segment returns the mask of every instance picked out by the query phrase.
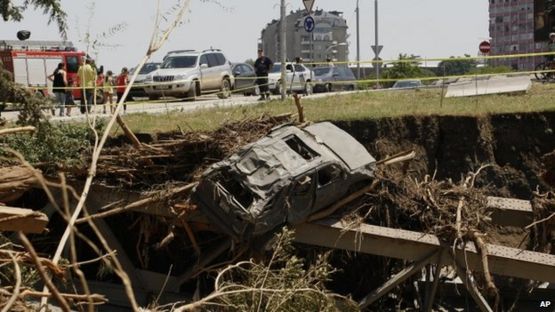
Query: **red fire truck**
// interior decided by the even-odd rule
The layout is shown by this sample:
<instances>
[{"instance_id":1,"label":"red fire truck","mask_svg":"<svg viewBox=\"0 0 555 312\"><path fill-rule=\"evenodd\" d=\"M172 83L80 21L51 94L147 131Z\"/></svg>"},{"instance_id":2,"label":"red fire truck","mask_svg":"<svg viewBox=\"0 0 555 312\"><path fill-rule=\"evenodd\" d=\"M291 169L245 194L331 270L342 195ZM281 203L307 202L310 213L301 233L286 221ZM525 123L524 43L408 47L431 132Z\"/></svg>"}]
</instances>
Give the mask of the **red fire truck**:
<instances>
[{"instance_id":1,"label":"red fire truck","mask_svg":"<svg viewBox=\"0 0 555 312\"><path fill-rule=\"evenodd\" d=\"M18 41L0 40L0 60L8 71L12 73L15 82L23 85L36 88L45 96L51 94L52 86L52 82L46 78L53 73L60 62L66 64L68 82L74 85L78 85L78 80L77 71L82 61L85 56L85 52L76 50L71 42L43 41ZM75 99L81 99L81 92L77 89L72 91Z\"/></svg>"}]
</instances>

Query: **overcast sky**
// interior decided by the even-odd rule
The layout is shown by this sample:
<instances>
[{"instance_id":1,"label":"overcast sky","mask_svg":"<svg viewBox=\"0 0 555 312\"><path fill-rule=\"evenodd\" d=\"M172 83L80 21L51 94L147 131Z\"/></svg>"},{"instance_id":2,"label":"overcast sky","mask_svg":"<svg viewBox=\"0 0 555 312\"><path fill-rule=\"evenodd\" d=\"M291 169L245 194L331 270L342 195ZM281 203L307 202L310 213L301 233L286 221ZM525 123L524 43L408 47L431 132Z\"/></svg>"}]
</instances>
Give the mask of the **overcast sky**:
<instances>
[{"instance_id":1,"label":"overcast sky","mask_svg":"<svg viewBox=\"0 0 555 312\"><path fill-rule=\"evenodd\" d=\"M384 45L381 57L385 59L395 59L401 52L430 58L456 56L467 54L476 55L479 42L488 38L488 0L379 0L379 26L380 44ZM212 47L222 49L232 61L243 61L256 56L257 41L261 31L270 20L279 18L279 0L219 0L226 8L213 3L203 3L199 0L193 0L183 25L173 33L169 42L153 59L160 60L167 50L182 49L204 49ZM151 35L156 1L152 0L61 0L62 4L69 16L69 39L80 49L86 49L83 39L90 25L92 38L120 23L127 23L127 29L110 38L100 39L104 44L120 46L99 49L98 64L103 64L109 69L119 71L122 66L134 66L144 54ZM20 28L32 31L32 40L60 40L55 25L46 26L47 18L39 11L31 10L25 13L23 22L17 23L7 23L0 19L0 39L16 39L15 34ZM356 0L316 0L315 5L318 9L343 11L349 27L350 59L356 59ZM366 60L373 58L370 46L374 44L374 0L360 0L361 20L361 59ZM302 7L302 0L287 0L288 12ZM169 7L176 1L162 0Z\"/></svg>"}]
</instances>

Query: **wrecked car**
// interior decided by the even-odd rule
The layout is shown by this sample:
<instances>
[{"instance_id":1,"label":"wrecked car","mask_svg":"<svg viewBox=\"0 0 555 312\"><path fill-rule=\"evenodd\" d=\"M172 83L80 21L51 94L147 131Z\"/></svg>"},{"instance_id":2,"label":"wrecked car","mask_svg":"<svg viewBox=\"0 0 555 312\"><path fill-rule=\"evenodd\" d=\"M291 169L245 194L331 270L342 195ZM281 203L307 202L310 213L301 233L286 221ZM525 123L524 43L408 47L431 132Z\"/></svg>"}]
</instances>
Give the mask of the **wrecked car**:
<instances>
[{"instance_id":1,"label":"wrecked car","mask_svg":"<svg viewBox=\"0 0 555 312\"><path fill-rule=\"evenodd\" d=\"M204 172L199 183L192 195L192 199L214 225L237 240L245 240L268 233L280 225L302 223L312 214L327 207L353 192L368 184L372 179L375 166L375 160L362 145L347 133L329 122L321 122L303 128L287 125L276 127L265 137L242 148L236 153L224 160L214 164Z\"/></svg>"}]
</instances>

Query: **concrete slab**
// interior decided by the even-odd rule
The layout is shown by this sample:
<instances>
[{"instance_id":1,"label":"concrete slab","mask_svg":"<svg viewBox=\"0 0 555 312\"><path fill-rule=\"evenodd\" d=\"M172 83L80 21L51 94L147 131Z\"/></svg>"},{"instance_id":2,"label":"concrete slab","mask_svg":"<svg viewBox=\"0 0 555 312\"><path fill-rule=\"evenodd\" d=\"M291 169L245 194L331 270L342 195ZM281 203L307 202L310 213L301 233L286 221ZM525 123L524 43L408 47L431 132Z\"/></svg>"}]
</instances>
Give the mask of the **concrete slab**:
<instances>
[{"instance_id":1,"label":"concrete slab","mask_svg":"<svg viewBox=\"0 0 555 312\"><path fill-rule=\"evenodd\" d=\"M469 78L461 79L455 83L449 84L445 97L461 97L482 95L491 94L496 94L520 92L526 92L532 87L532 82L529 75L524 75L522 76L499 76L487 77Z\"/></svg>"}]
</instances>

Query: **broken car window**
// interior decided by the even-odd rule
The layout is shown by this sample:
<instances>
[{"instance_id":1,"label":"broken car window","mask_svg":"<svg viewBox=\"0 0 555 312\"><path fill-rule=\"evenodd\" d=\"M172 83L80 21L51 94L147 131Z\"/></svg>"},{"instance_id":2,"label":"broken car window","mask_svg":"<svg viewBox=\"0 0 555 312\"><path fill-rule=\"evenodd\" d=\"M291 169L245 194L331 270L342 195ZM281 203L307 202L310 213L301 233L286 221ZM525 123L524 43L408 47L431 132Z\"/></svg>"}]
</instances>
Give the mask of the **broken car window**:
<instances>
[{"instance_id":1,"label":"broken car window","mask_svg":"<svg viewBox=\"0 0 555 312\"><path fill-rule=\"evenodd\" d=\"M334 165L330 165L325 167L318 170L318 187L322 187L340 178L341 176L341 170L338 166Z\"/></svg>"},{"instance_id":2,"label":"broken car window","mask_svg":"<svg viewBox=\"0 0 555 312\"><path fill-rule=\"evenodd\" d=\"M300 139L295 135L292 135L292 136L285 138L285 142L289 147L303 158L306 160L310 160L320 155L318 155L318 154L311 149Z\"/></svg>"},{"instance_id":3,"label":"broken car window","mask_svg":"<svg viewBox=\"0 0 555 312\"><path fill-rule=\"evenodd\" d=\"M217 181L241 206L246 209L250 207L254 200L253 195L250 190L246 188L239 182L232 177L227 173L223 173L218 176Z\"/></svg>"},{"instance_id":4,"label":"broken car window","mask_svg":"<svg viewBox=\"0 0 555 312\"><path fill-rule=\"evenodd\" d=\"M294 194L297 195L301 195L306 194L311 190L312 180L309 176L304 176L297 180L295 184Z\"/></svg>"}]
</instances>

